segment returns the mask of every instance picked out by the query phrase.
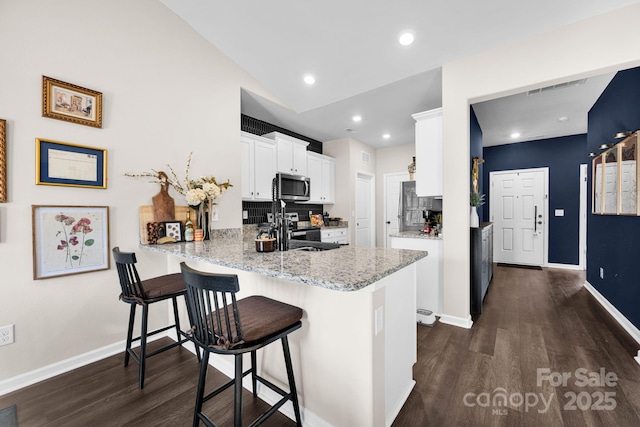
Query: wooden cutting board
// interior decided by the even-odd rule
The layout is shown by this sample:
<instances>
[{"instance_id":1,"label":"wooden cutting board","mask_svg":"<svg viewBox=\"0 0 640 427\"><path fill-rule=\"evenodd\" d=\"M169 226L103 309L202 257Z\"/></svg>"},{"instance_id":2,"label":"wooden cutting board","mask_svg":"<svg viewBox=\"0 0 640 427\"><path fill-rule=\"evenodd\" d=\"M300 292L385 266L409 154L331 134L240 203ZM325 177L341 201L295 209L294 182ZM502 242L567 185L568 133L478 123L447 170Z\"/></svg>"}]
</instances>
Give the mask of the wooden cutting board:
<instances>
[{"instance_id":1,"label":"wooden cutting board","mask_svg":"<svg viewBox=\"0 0 640 427\"><path fill-rule=\"evenodd\" d=\"M160 180L164 179L164 183L160 183L160 192L152 198L154 222L160 222L171 221L175 219L175 202L168 192L168 176L161 170L158 174Z\"/></svg>"}]
</instances>

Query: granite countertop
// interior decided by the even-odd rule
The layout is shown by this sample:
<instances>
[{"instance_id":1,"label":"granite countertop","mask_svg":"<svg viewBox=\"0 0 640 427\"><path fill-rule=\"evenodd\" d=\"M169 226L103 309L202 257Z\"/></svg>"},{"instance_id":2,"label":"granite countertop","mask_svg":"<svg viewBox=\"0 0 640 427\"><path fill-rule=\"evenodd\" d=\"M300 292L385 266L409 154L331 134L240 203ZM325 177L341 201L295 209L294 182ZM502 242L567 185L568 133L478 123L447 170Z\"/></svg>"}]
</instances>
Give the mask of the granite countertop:
<instances>
[{"instance_id":1,"label":"granite countertop","mask_svg":"<svg viewBox=\"0 0 640 427\"><path fill-rule=\"evenodd\" d=\"M424 239L435 240L441 240L443 239L442 235L437 236L437 237L433 235L427 234L421 231L404 231L393 234L389 234L390 237L407 238Z\"/></svg>"},{"instance_id":2,"label":"granite countertop","mask_svg":"<svg viewBox=\"0 0 640 427\"><path fill-rule=\"evenodd\" d=\"M319 252L291 251L263 253L255 252L255 234L244 233L246 235L216 237L212 240L200 242L183 242L159 245L139 245L142 249L242 270L282 279L295 281L338 291L357 291L427 256L427 251L356 247L347 245L336 249Z\"/></svg>"}]
</instances>

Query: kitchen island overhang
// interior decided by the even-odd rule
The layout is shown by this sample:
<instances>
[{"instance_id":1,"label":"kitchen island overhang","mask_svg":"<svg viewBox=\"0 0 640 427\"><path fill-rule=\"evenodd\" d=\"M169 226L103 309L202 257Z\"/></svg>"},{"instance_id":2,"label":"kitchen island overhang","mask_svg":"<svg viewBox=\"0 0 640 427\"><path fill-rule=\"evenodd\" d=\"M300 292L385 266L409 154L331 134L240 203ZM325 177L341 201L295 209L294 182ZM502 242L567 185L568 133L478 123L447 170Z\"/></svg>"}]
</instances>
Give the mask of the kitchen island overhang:
<instances>
[{"instance_id":1,"label":"kitchen island overhang","mask_svg":"<svg viewBox=\"0 0 640 427\"><path fill-rule=\"evenodd\" d=\"M304 424L308 426L388 426L393 422L414 385L412 368L417 356L415 310L416 263L426 256L427 252L395 249L345 247L325 252L307 252L297 251L257 253L252 239L238 237L164 245L141 245L142 249L167 254L168 272L179 272L179 263L183 261L199 270L238 275L240 282L240 298L251 295L263 295L304 309L303 328L290 336L290 344ZM288 378L282 364L282 349L275 347L263 349L258 359L258 368L267 378L284 387ZM212 365L229 376L233 373L232 361L223 356L211 360ZM267 402L276 401L267 388L258 389L260 397ZM283 412L292 418L293 410L285 405ZM181 313L186 322L186 308ZM250 389L250 379L244 386Z\"/></svg>"}]
</instances>

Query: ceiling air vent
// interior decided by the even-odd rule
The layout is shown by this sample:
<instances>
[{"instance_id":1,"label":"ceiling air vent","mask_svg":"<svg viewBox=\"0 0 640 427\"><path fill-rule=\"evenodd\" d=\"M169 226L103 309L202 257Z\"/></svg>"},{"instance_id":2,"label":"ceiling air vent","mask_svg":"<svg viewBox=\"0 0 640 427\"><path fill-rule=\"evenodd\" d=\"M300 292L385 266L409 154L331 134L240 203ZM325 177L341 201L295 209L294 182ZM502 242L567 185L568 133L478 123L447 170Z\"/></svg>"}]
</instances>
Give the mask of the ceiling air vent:
<instances>
[{"instance_id":1,"label":"ceiling air vent","mask_svg":"<svg viewBox=\"0 0 640 427\"><path fill-rule=\"evenodd\" d=\"M370 162L370 155L368 152L362 151L361 154L361 161L364 163L369 164Z\"/></svg>"},{"instance_id":2,"label":"ceiling air vent","mask_svg":"<svg viewBox=\"0 0 640 427\"><path fill-rule=\"evenodd\" d=\"M586 83L587 79L581 79L563 83L558 84L528 91L527 94L529 96L547 92L555 90L578 86Z\"/></svg>"}]
</instances>

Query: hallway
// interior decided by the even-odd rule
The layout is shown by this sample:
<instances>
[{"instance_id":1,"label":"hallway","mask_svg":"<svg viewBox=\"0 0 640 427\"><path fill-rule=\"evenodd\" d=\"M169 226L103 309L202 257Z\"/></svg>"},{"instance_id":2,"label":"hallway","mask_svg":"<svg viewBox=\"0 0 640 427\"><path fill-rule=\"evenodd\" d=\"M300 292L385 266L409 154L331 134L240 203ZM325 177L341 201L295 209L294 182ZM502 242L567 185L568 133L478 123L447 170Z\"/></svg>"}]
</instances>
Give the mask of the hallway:
<instances>
[{"instance_id":1,"label":"hallway","mask_svg":"<svg viewBox=\"0 0 640 427\"><path fill-rule=\"evenodd\" d=\"M601 307L583 287L584 272L554 269L534 270L496 266L492 283L484 303L484 311L470 331L439 323L433 328L418 326L418 362L413 370L417 384L393 425L394 427L415 426L635 426L640 425L640 367L633 358L640 347Z\"/></svg>"}]
</instances>

